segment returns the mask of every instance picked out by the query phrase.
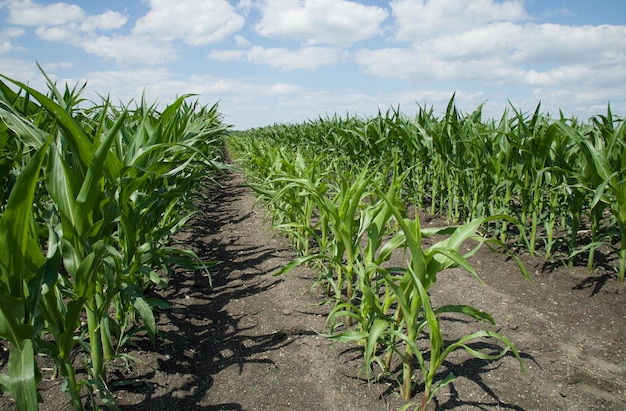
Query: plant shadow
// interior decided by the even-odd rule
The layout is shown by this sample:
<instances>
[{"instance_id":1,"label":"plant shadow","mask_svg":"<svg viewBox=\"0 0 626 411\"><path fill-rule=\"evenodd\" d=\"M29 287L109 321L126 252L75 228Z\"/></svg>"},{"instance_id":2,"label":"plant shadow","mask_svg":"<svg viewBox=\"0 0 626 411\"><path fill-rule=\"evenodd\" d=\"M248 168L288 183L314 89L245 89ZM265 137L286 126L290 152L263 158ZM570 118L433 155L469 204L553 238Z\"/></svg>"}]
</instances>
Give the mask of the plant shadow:
<instances>
[{"instance_id":1,"label":"plant shadow","mask_svg":"<svg viewBox=\"0 0 626 411\"><path fill-rule=\"evenodd\" d=\"M218 262L210 267L210 282L204 271L175 268L167 287L162 290L151 290L148 296L164 300L172 306L170 310L154 309L159 337L155 350L147 337L136 341L136 350L160 353L156 366L130 378L122 372L112 373L113 394L118 397L125 395L144 398L137 404L119 406L123 410L133 411L152 410L241 410L242 406L236 403L204 405L210 402L210 392L216 374L229 367L235 366L240 374L246 364L273 364L272 360L260 354L283 348L293 342L285 332L259 333L247 314L234 314L225 308L228 303L264 292L276 285L281 279L267 280L265 274L281 268L268 266L277 255L277 250L269 245L257 247L240 240L246 232L219 235L226 228L244 224L254 215L252 211L242 216L232 204L242 199L245 188L233 181L233 174L226 172L218 178L221 184L208 186L200 208L202 212L192 220L193 227L182 234L182 242L203 260Z\"/></svg>"},{"instance_id":2,"label":"plant shadow","mask_svg":"<svg viewBox=\"0 0 626 411\"><path fill-rule=\"evenodd\" d=\"M490 373L500 367L502 359L496 360L488 360L472 357L459 362L444 360L434 379L434 384L445 379L449 374L453 374L456 378L464 378L474 383L493 400L486 402L475 401L461 398L453 382L449 384L434 396L432 400L436 410L446 410L466 407L470 406L479 409L505 409L523 411L519 406L502 401L494 390L485 381L482 375ZM375 383L385 387L380 392L379 399L383 400L399 392L400 388L400 377L402 373L402 363L396 360L390 372L380 375L375 379ZM471 349L492 355L501 351L502 347L496 344L482 341L466 344ZM363 349L358 347L352 347L343 351L340 355L346 358L345 362L358 361L363 361ZM413 385L411 396L412 400L417 403L421 402L425 386L423 382ZM536 363L533 356L523 353L519 353L521 358ZM447 387L449 391L446 401L441 403L441 394ZM413 372L419 374L420 364L415 361L413 365ZM365 371L358 375L350 378L361 380L365 379ZM425 350L422 354L425 361L429 361L430 353ZM515 358L513 353L509 352L502 358L508 357ZM445 342L444 346L451 344L455 341L450 340Z\"/></svg>"}]
</instances>

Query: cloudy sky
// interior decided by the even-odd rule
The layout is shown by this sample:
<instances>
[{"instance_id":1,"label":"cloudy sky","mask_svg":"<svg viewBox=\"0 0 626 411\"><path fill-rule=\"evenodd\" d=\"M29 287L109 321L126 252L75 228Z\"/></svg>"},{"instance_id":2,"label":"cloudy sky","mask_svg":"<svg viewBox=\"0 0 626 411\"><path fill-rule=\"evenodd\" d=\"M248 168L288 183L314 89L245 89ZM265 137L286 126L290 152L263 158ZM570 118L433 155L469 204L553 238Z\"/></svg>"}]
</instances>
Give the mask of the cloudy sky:
<instances>
[{"instance_id":1,"label":"cloudy sky","mask_svg":"<svg viewBox=\"0 0 626 411\"><path fill-rule=\"evenodd\" d=\"M436 113L441 113L454 92L459 109L469 113L483 102L486 117L499 117L509 103L524 111L533 111L540 100L544 112L557 115L559 109L583 119L606 112L607 102L620 117L626 113L626 2L620 0L417 0L143 0L73 1L0 0L0 73L41 88L44 80L35 63L40 62L47 74L61 84L88 81L85 96L99 102L98 93L126 103L145 93L148 100L167 104L180 94L194 93L204 105L218 102L226 122L238 130L278 123L294 123L338 113L369 116L393 106L412 116L420 106L434 107Z\"/></svg>"}]
</instances>

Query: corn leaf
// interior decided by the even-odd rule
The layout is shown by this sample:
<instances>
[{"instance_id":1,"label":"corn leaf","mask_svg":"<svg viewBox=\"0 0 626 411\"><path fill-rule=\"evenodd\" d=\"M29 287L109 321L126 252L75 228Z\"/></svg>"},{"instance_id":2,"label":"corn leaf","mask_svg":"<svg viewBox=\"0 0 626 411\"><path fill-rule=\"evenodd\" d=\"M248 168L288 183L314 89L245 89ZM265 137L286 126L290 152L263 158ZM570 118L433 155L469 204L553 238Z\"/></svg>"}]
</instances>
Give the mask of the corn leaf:
<instances>
[{"instance_id":1,"label":"corn leaf","mask_svg":"<svg viewBox=\"0 0 626 411\"><path fill-rule=\"evenodd\" d=\"M0 291L19 298L23 297L23 290L24 282L34 275L39 266L43 265L45 258L38 245L34 247L33 241L29 241L32 213L32 206L36 187L49 142L46 142L35 154L21 172L9 197L5 210L0 219Z\"/></svg>"},{"instance_id":2,"label":"corn leaf","mask_svg":"<svg viewBox=\"0 0 626 411\"><path fill-rule=\"evenodd\" d=\"M9 355L9 368L8 379L4 375L0 383L3 389L14 397L18 411L30 411L38 409L38 399L37 386L39 378L35 360L35 355L32 340L26 339L21 341L17 346L12 346Z\"/></svg>"}]
</instances>

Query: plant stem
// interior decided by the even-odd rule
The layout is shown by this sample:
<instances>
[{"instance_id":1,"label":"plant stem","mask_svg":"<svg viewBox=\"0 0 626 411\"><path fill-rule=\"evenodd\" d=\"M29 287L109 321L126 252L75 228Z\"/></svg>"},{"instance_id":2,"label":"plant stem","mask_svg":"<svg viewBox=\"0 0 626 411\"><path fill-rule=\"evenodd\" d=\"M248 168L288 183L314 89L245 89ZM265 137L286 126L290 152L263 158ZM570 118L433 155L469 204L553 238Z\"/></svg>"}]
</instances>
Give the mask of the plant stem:
<instances>
[{"instance_id":1,"label":"plant stem","mask_svg":"<svg viewBox=\"0 0 626 411\"><path fill-rule=\"evenodd\" d=\"M626 223L622 222L618 225L620 225L620 233L621 237L620 242L619 258L619 262L618 281L624 281L624 279L626 268Z\"/></svg>"},{"instance_id":2,"label":"plant stem","mask_svg":"<svg viewBox=\"0 0 626 411\"><path fill-rule=\"evenodd\" d=\"M97 380L104 381L104 370L102 354L102 347L100 323L96 314L97 308L86 307L88 326L90 350L91 350L92 368L93 377ZM92 304L95 306L95 296Z\"/></svg>"},{"instance_id":3,"label":"plant stem","mask_svg":"<svg viewBox=\"0 0 626 411\"><path fill-rule=\"evenodd\" d=\"M70 359L69 363L66 359L63 359L63 364L62 366L64 371L62 373L67 381L67 389L73 409L78 411L83 410L82 402L80 397L80 393L76 389L77 385L76 381L75 372Z\"/></svg>"},{"instance_id":4,"label":"plant stem","mask_svg":"<svg viewBox=\"0 0 626 411\"><path fill-rule=\"evenodd\" d=\"M100 326L98 330L100 336L103 359L106 360L111 360L114 356L114 351L111 342L108 323L109 319L107 315L107 308L105 303L106 299L104 295L104 288L101 282L97 282L95 299L97 312L102 313L102 317L99 322Z\"/></svg>"},{"instance_id":5,"label":"plant stem","mask_svg":"<svg viewBox=\"0 0 626 411\"><path fill-rule=\"evenodd\" d=\"M393 357L394 348L396 341L395 335L392 335L390 343L388 348L388 352L385 363L385 367L384 372L389 372L391 366L391 362ZM395 314L394 327L397 330L400 323L400 318L402 318L402 308L399 306Z\"/></svg>"},{"instance_id":6,"label":"plant stem","mask_svg":"<svg viewBox=\"0 0 626 411\"><path fill-rule=\"evenodd\" d=\"M402 396L404 401L408 401L410 399L412 386L412 376L413 370L412 368L413 352L410 346L406 344L405 350L405 354L403 360L403 379Z\"/></svg>"}]
</instances>

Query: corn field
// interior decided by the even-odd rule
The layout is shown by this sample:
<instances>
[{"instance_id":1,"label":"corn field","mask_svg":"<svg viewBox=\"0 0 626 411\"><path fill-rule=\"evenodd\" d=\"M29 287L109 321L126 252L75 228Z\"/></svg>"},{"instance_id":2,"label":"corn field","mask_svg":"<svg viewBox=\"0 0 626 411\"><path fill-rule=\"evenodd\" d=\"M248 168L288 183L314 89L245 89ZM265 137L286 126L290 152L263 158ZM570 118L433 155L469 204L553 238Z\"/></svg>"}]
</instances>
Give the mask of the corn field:
<instances>
[{"instance_id":1,"label":"corn field","mask_svg":"<svg viewBox=\"0 0 626 411\"><path fill-rule=\"evenodd\" d=\"M496 360L511 352L525 370L514 344L503 335L482 329L447 344L440 326L440 316L454 313L479 322L495 323L491 315L466 305L432 307L428 290L448 268L461 267L483 282L469 260L482 245L503 250L517 262L522 276L531 277L512 249L573 265L582 259L591 273L598 248L608 248L618 255L614 273L623 282L626 257L626 126L623 119L615 117L610 110L583 123L574 118L552 118L541 113L539 104L531 115L510 108L497 120L483 120L480 106L471 114L462 114L456 109L453 96L441 118L421 107L413 119L393 109L370 118L332 116L298 124L281 124L230 134L226 147L246 174L261 203L268 209L271 226L289 238L299 256L278 274L283 274L303 263L319 271L318 283L326 287L332 307L327 320L330 339L355 342L363 348L364 368L369 378L395 377L407 407L424 409L439 389L456 380L453 374L437 378L437 372L449 354L462 349L476 358ZM420 213L440 215L450 223L440 228L421 227ZM499 353L479 351L471 343L490 338L502 344ZM401 252L407 261L404 267L389 266L391 254ZM416 384L423 386L423 397L416 403L409 402ZM395 375L391 365L395 358L402 363L402 371ZM433 245L425 246L425 238L441 239ZM462 253L461 244L474 243L469 251ZM427 348L417 342L426 338Z\"/></svg>"},{"instance_id":2,"label":"corn field","mask_svg":"<svg viewBox=\"0 0 626 411\"><path fill-rule=\"evenodd\" d=\"M83 409L80 391L88 393L92 407L118 408L106 382L106 366L123 355L123 350L138 332L147 335L154 344L157 333L153 309L166 308L165 302L146 297L146 291L155 287L166 287L173 265L208 271L209 262L201 261L195 253L177 246L172 238L197 211L193 202L200 185L224 167L222 156L222 138L226 130L216 106L208 107L188 102L189 96L183 96L161 111L143 101L128 106L115 106L107 99L96 105L80 98L85 85L60 89L46 77L49 89L45 94L3 75L0 84L0 304L0 337L10 344L8 375L0 375L0 388L15 399L18 410L36 410L41 399L36 388L42 377L36 358L43 355L54 362L54 372L65 380L64 388L75 410ZM79 378L74 360L77 350L83 350L86 376Z\"/></svg>"},{"instance_id":3,"label":"corn field","mask_svg":"<svg viewBox=\"0 0 626 411\"><path fill-rule=\"evenodd\" d=\"M8 373L0 376L0 390L14 398L18 410L36 410L42 399L37 388L42 376L37 357L50 358L74 409L82 410L85 391L91 408L118 408L107 382L107 368L138 335L146 335L154 344L158 336L154 311L168 308L166 302L146 297L151 289L166 287L175 266L205 271L208 283L210 264L175 242L174 237L198 211L195 206L200 187L227 167L222 154L224 145L268 212L268 223L291 241L297 257L276 274L280 276L303 264L314 269L328 296L327 338L355 343L363 349L364 372L370 380L385 376L396 380L406 408L425 409L439 390L457 378L438 372L450 354L461 349L473 357L494 361L510 354L525 368L513 341L498 332L478 329L451 342L442 332L441 317L450 314L480 323L495 324L492 315L468 305L433 306L428 289L456 266L483 282L470 260L482 246L500 250L517 262L521 276L531 278L518 256L520 251L570 265L583 263L591 273L600 249L617 255L613 269L617 281L623 281L626 265L626 128L624 120L608 111L583 122L575 118L551 117L538 108L530 114L510 108L498 119L483 119L482 106L467 115L457 111L453 95L443 115L422 107L413 118L393 108L370 118L332 116L297 124L281 124L231 133L216 106L202 106L185 94L163 109L143 101L115 105L107 98L96 104L81 98L85 85L60 88L43 73L49 89L44 93L0 74L0 337L10 345ZM419 216L426 214L442 216L449 223L439 227L423 227ZM488 339L501 347L498 352L480 350L475 343ZM402 267L389 264L393 255L405 258ZM81 372L77 370L76 352L84 353ZM424 389L421 398L411 398L418 384Z\"/></svg>"},{"instance_id":4,"label":"corn field","mask_svg":"<svg viewBox=\"0 0 626 411\"><path fill-rule=\"evenodd\" d=\"M526 247L531 254L541 253L546 259L557 258L569 264L582 259L593 269L595 252L602 245L617 251L619 263L614 267L616 277L623 281L626 263L626 125L623 118L614 116L609 106L606 114L593 117L587 124L573 118L553 118L540 112L540 106L530 115L512 109L506 111L499 120L482 120L481 107L464 116L457 111L452 97L446 111L439 119L431 110L421 108L414 118L408 118L394 108L371 119L331 117L296 125L282 124L242 132L230 140L230 150L239 154L240 163L259 191L276 190L275 186L291 177L307 178L315 184L340 175L351 176L351 170L368 170L382 177L392 169L405 173L399 195L404 206L411 205L430 214L443 216L451 223L465 222L475 218L506 214L522 224L521 231L507 222L491 223L488 228L490 233L504 242L513 241ZM273 219L290 220L287 210L300 206L290 203L281 207Z\"/></svg>"}]
</instances>

